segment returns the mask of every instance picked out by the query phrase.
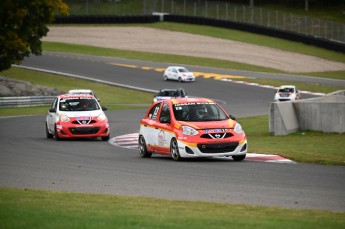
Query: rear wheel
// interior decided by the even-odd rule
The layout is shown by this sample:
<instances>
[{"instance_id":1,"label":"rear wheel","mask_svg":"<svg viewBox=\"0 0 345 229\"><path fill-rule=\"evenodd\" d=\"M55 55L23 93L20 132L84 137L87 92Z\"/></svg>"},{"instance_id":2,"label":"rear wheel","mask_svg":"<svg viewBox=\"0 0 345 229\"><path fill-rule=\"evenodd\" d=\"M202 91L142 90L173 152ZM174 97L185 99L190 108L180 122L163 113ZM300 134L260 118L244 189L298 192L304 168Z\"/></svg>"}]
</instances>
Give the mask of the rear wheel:
<instances>
[{"instance_id":1,"label":"rear wheel","mask_svg":"<svg viewBox=\"0 0 345 229\"><path fill-rule=\"evenodd\" d=\"M148 158L152 156L152 153L148 152L147 149L145 140L143 136L141 134L139 137L139 155L144 158Z\"/></svg>"},{"instance_id":2,"label":"rear wheel","mask_svg":"<svg viewBox=\"0 0 345 229\"><path fill-rule=\"evenodd\" d=\"M171 156L173 159L173 160L177 161L182 160L181 156L180 156L178 148L178 144L175 138L174 137L171 141L170 148L170 152Z\"/></svg>"},{"instance_id":3,"label":"rear wheel","mask_svg":"<svg viewBox=\"0 0 345 229\"><path fill-rule=\"evenodd\" d=\"M242 155L238 155L232 156L233 160L236 161L241 161L245 159L246 155L246 154Z\"/></svg>"},{"instance_id":4,"label":"rear wheel","mask_svg":"<svg viewBox=\"0 0 345 229\"><path fill-rule=\"evenodd\" d=\"M50 133L48 128L48 124L46 122L46 137L49 138L53 138L53 134Z\"/></svg>"}]
</instances>

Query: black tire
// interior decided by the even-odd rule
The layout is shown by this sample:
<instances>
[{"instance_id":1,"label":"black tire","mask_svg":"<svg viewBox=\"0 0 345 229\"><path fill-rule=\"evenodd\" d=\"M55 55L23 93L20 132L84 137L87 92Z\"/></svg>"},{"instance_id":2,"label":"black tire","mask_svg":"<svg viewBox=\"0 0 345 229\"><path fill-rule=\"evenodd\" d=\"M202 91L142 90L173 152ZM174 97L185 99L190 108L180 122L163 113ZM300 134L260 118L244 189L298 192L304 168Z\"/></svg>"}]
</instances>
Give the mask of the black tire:
<instances>
[{"instance_id":1,"label":"black tire","mask_svg":"<svg viewBox=\"0 0 345 229\"><path fill-rule=\"evenodd\" d=\"M110 139L110 135L108 135L104 137L101 137L102 141L108 141Z\"/></svg>"},{"instance_id":2,"label":"black tire","mask_svg":"<svg viewBox=\"0 0 345 229\"><path fill-rule=\"evenodd\" d=\"M163 77L165 81L168 81L168 78L165 74L164 77Z\"/></svg>"},{"instance_id":3,"label":"black tire","mask_svg":"<svg viewBox=\"0 0 345 229\"><path fill-rule=\"evenodd\" d=\"M242 155L238 155L232 156L233 160L236 161L241 161L245 159L246 155L246 154Z\"/></svg>"},{"instance_id":4,"label":"black tire","mask_svg":"<svg viewBox=\"0 0 345 229\"><path fill-rule=\"evenodd\" d=\"M49 133L48 126L47 122L46 124L46 137L50 139L53 138L53 134Z\"/></svg>"},{"instance_id":5,"label":"black tire","mask_svg":"<svg viewBox=\"0 0 345 229\"><path fill-rule=\"evenodd\" d=\"M139 136L138 145L139 145L138 150L139 148L139 153L140 157L146 158L150 158L152 155L152 153L148 152L147 149L145 140L143 136L141 135Z\"/></svg>"},{"instance_id":6,"label":"black tire","mask_svg":"<svg viewBox=\"0 0 345 229\"><path fill-rule=\"evenodd\" d=\"M54 136L56 141L60 141L61 140L59 136L58 135L57 129L55 124L54 132Z\"/></svg>"},{"instance_id":7,"label":"black tire","mask_svg":"<svg viewBox=\"0 0 345 229\"><path fill-rule=\"evenodd\" d=\"M170 154L173 159L173 160L178 161L182 160L181 156L180 156L178 148L178 144L175 138L174 137L171 141L170 148Z\"/></svg>"},{"instance_id":8,"label":"black tire","mask_svg":"<svg viewBox=\"0 0 345 229\"><path fill-rule=\"evenodd\" d=\"M182 82L182 78L180 76L178 79L178 82L182 83L180 82Z\"/></svg>"}]
</instances>

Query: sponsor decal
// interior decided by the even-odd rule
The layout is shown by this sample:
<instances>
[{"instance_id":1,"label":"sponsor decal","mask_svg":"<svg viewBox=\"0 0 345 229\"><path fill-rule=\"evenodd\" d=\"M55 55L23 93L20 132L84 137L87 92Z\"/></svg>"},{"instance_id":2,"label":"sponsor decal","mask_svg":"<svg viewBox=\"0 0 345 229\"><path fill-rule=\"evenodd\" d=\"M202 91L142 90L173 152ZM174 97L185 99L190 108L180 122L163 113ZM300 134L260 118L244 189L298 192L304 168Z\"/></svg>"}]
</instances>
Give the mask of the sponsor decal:
<instances>
[{"instance_id":1,"label":"sponsor decal","mask_svg":"<svg viewBox=\"0 0 345 229\"><path fill-rule=\"evenodd\" d=\"M219 134L215 134L215 136L214 134L215 138L219 138L223 135Z\"/></svg>"},{"instance_id":2,"label":"sponsor decal","mask_svg":"<svg viewBox=\"0 0 345 229\"><path fill-rule=\"evenodd\" d=\"M158 135L158 145L162 146L166 145L166 141L165 134L163 130L160 130L160 131Z\"/></svg>"},{"instance_id":3,"label":"sponsor decal","mask_svg":"<svg viewBox=\"0 0 345 229\"><path fill-rule=\"evenodd\" d=\"M92 117L82 116L80 117L78 117L76 118L79 124L85 125L90 123L92 119Z\"/></svg>"}]
</instances>

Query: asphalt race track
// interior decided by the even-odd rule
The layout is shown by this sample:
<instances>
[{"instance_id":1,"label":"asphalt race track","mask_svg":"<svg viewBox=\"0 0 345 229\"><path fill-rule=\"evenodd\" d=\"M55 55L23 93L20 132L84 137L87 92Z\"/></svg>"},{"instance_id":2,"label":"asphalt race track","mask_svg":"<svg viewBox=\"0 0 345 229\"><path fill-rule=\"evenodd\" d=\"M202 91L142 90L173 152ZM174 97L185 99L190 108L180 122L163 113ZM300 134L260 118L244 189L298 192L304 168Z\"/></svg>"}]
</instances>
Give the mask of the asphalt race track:
<instances>
[{"instance_id":1,"label":"asphalt race track","mask_svg":"<svg viewBox=\"0 0 345 229\"><path fill-rule=\"evenodd\" d=\"M97 139L56 141L45 137L45 115L0 118L0 137L1 141L0 162L0 186L39 189L155 197L173 199L210 201L284 207L332 210L345 212L345 168L338 166L326 166L306 164L284 164L247 161L235 162L230 160L216 159L188 160L177 163L168 157L157 156L147 159L140 158L136 150L117 147ZM43 57L33 57L25 61L23 65L26 66L68 73L153 90L158 90L165 87L183 87L193 96L202 96L212 98L222 102L224 107L231 113L239 117L266 114L273 97L274 89L237 83L199 77L195 83L165 82L157 68L165 68L168 64L107 58L85 57L73 55L50 54ZM147 110L145 109L126 111L106 111L111 124L112 137L139 132L139 121ZM204 72L251 77L257 76L273 77L268 74L264 74L203 68L191 66L192 71ZM310 76L300 80L317 80ZM303 93L304 98L316 96ZM139 67L119 66L119 63ZM331 80L323 83L331 84L335 82Z\"/></svg>"}]
</instances>

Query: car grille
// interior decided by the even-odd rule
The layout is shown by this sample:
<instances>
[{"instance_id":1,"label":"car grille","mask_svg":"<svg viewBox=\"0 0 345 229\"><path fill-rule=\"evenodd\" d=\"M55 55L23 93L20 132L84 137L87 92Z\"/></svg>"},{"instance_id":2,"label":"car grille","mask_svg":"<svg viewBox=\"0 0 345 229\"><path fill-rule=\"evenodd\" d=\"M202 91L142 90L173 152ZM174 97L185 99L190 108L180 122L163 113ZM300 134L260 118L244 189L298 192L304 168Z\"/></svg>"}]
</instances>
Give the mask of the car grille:
<instances>
[{"instance_id":1,"label":"car grille","mask_svg":"<svg viewBox=\"0 0 345 229\"><path fill-rule=\"evenodd\" d=\"M208 144L198 144L197 146L199 150L203 153L217 153L230 152L234 151L239 144L238 142L231 142L229 143Z\"/></svg>"},{"instance_id":2,"label":"car grille","mask_svg":"<svg viewBox=\"0 0 345 229\"><path fill-rule=\"evenodd\" d=\"M79 121L76 120L71 122L73 124L78 124L83 125L84 123L81 122L83 121ZM90 122L88 121L85 122L85 124L93 124L96 123L96 120L91 120Z\"/></svg>"},{"instance_id":3,"label":"car grille","mask_svg":"<svg viewBox=\"0 0 345 229\"><path fill-rule=\"evenodd\" d=\"M220 139L232 137L234 135L231 133L213 133L211 134L205 134L201 135L201 138L210 139Z\"/></svg>"},{"instance_id":4,"label":"car grille","mask_svg":"<svg viewBox=\"0 0 345 229\"><path fill-rule=\"evenodd\" d=\"M72 134L77 135L81 135L94 134L99 133L97 132L101 129L98 127L81 127L79 128L69 128L69 130Z\"/></svg>"}]
</instances>

